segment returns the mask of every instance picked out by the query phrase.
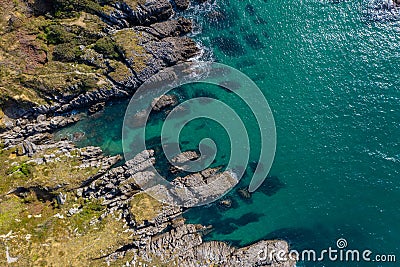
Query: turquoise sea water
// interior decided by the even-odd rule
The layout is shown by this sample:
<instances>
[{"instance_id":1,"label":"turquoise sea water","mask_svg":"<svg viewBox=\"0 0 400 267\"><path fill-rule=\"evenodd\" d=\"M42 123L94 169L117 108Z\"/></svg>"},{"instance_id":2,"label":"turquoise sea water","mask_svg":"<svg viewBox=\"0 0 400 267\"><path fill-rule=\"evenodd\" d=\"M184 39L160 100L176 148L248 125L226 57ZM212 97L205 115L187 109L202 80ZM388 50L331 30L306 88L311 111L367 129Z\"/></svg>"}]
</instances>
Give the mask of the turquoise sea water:
<instances>
[{"instance_id":1,"label":"turquoise sea water","mask_svg":"<svg viewBox=\"0 0 400 267\"><path fill-rule=\"evenodd\" d=\"M246 245L264 238L282 238L288 240L294 250L335 248L337 238L346 238L349 249L370 249L375 254L395 254L400 262L400 23L395 21L373 22L365 18L365 3L356 0L334 3L306 0L293 3L280 1L252 0L237 1L223 0L216 4L190 10L182 14L198 21L198 33L194 38L213 51L213 59L241 70L256 82L267 98L274 114L277 130L277 151L270 177L248 202L240 199L234 189L230 194L236 203L233 208L226 210L214 205L189 210L185 215L190 222L212 224L215 229L206 239L228 241L236 245ZM108 107L102 115L83 120L74 126L61 131L59 136L82 130L86 134L80 145L100 145L109 154L121 153L121 129L126 101ZM218 144L219 153L215 165L224 164L230 146L226 142L226 133L211 122L199 120L190 123L181 135L183 149L195 148L201 138L210 137ZM199 90L204 90L234 106L237 100L238 113L249 120L245 126L256 127L245 109L241 109L239 101L229 94L213 88L201 88L190 86L186 88L186 97L194 97ZM298 266L397 266L393 263L356 263L326 262L322 263L304 262ZM159 124L154 121L148 137L149 143L157 143ZM257 134L253 139L252 161L257 157ZM222 14L214 14L215 9Z\"/></svg>"}]
</instances>

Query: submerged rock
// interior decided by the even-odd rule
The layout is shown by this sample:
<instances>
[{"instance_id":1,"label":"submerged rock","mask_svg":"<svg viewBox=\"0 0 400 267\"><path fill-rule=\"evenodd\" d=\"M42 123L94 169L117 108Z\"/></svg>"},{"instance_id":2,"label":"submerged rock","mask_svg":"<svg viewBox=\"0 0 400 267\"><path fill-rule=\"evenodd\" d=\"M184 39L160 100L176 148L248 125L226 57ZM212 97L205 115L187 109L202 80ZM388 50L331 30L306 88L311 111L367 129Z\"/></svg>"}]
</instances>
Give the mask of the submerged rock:
<instances>
[{"instance_id":1,"label":"submerged rock","mask_svg":"<svg viewBox=\"0 0 400 267\"><path fill-rule=\"evenodd\" d=\"M85 133L83 132L74 132L72 136L72 140L75 141L79 141L83 139L85 135Z\"/></svg>"},{"instance_id":2,"label":"submerged rock","mask_svg":"<svg viewBox=\"0 0 400 267\"><path fill-rule=\"evenodd\" d=\"M261 49L265 47L264 43L263 43L255 33L251 33L244 36L244 38L247 44L254 49Z\"/></svg>"},{"instance_id":3,"label":"submerged rock","mask_svg":"<svg viewBox=\"0 0 400 267\"><path fill-rule=\"evenodd\" d=\"M237 192L241 198L247 200L251 198L251 193L249 192L247 187L243 188L241 188L237 190Z\"/></svg>"},{"instance_id":4,"label":"submerged rock","mask_svg":"<svg viewBox=\"0 0 400 267\"><path fill-rule=\"evenodd\" d=\"M245 54L245 51L243 47L237 39L233 37L216 37L211 40L212 44L217 47L225 54L229 56L234 56L236 57L241 56Z\"/></svg>"},{"instance_id":5,"label":"submerged rock","mask_svg":"<svg viewBox=\"0 0 400 267\"><path fill-rule=\"evenodd\" d=\"M252 4L247 4L245 7L245 11L250 15L254 16L256 14L254 6L250 5Z\"/></svg>"},{"instance_id":6,"label":"submerged rock","mask_svg":"<svg viewBox=\"0 0 400 267\"><path fill-rule=\"evenodd\" d=\"M188 0L173 0L176 6L179 10L185 10L189 7L190 3L190 1Z\"/></svg>"},{"instance_id":7,"label":"submerged rock","mask_svg":"<svg viewBox=\"0 0 400 267\"><path fill-rule=\"evenodd\" d=\"M99 102L101 103L97 103L93 105L88 109L88 113L91 114L93 114L100 111L104 109L105 105L105 102Z\"/></svg>"}]
</instances>

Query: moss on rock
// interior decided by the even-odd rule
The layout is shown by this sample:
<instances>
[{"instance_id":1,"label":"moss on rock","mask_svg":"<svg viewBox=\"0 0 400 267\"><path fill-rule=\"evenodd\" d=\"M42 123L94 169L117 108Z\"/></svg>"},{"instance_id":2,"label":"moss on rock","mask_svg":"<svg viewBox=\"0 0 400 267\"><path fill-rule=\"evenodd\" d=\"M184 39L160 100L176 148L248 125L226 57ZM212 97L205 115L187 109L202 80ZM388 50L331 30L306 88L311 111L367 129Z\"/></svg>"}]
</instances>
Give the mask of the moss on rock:
<instances>
[{"instance_id":1,"label":"moss on rock","mask_svg":"<svg viewBox=\"0 0 400 267\"><path fill-rule=\"evenodd\" d=\"M130 66L134 72L139 73L145 69L147 65L147 61L152 58L144 48L143 44L151 40L155 40L155 37L149 35L142 32L139 32L132 29L125 29L115 32L112 37L116 44L118 50L128 62Z\"/></svg>"},{"instance_id":2,"label":"moss on rock","mask_svg":"<svg viewBox=\"0 0 400 267\"><path fill-rule=\"evenodd\" d=\"M106 57L114 59L118 59L119 58L119 54L118 54L116 45L114 41L109 37L107 36L104 37L97 40L94 46L94 50L99 53L104 55Z\"/></svg>"},{"instance_id":3,"label":"moss on rock","mask_svg":"<svg viewBox=\"0 0 400 267\"><path fill-rule=\"evenodd\" d=\"M133 216L136 223L140 225L146 221L150 221L154 219L160 212L162 208L162 203L145 193L137 193L131 200L129 206L130 204L130 210Z\"/></svg>"}]
</instances>

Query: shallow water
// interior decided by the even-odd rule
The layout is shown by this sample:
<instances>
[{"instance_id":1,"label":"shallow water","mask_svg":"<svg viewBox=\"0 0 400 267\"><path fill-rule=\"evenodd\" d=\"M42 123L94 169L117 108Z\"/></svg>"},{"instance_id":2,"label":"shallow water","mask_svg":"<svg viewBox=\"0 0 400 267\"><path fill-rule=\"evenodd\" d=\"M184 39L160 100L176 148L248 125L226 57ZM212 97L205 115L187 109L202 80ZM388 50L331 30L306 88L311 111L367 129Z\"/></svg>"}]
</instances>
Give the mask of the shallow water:
<instances>
[{"instance_id":1,"label":"shallow water","mask_svg":"<svg viewBox=\"0 0 400 267\"><path fill-rule=\"evenodd\" d=\"M191 223L214 224L215 230L205 238L212 240L227 240L236 245L245 245L264 238L282 238L288 240L294 249L323 249L336 246L336 240L341 237L347 239L349 249L369 249L375 253L394 254L400 259L400 127L400 23L396 21L374 22L366 19L366 4L358 1L346 1L335 3L307 0L296 3L260 0L235 1L225 0L211 8L224 13L221 19L209 18L211 11L203 12L199 7L183 14L198 20L199 32L194 38L213 50L213 56L216 61L238 68L255 81L267 98L275 117L278 139L276 156L270 175L275 177L270 179L247 201L240 199L234 189L231 194L237 204L226 211L214 205L193 209L185 214ZM62 131L60 135L81 131L86 133L81 145L100 145L110 154L121 153L121 127L126 102L112 104L99 118L90 118ZM226 142L226 133L211 122L199 120L191 123L181 134L181 144L184 149L194 149L202 138L211 136L219 146L216 165L224 163L230 147ZM397 266L394 264L325 262L320 264L305 262L299 266ZM209 90L216 97L239 107L237 112L247 119L247 111L240 108L239 101L225 92ZM159 126L156 122L149 132L149 141L158 135ZM251 160L257 157L257 136L255 133L253 145ZM191 98L199 88L193 86L185 89ZM246 127L256 127L250 117Z\"/></svg>"}]
</instances>

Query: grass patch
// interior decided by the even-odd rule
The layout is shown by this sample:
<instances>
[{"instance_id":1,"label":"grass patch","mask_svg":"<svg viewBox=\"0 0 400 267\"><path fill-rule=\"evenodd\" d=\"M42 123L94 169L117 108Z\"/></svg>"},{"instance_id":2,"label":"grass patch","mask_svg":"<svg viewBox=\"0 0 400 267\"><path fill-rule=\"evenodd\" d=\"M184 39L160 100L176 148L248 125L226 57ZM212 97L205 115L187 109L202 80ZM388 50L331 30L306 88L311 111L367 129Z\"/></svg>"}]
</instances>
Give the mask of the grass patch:
<instances>
[{"instance_id":1,"label":"grass patch","mask_svg":"<svg viewBox=\"0 0 400 267\"><path fill-rule=\"evenodd\" d=\"M131 199L130 204L130 210L133 216L134 216L134 220L139 224L152 220L158 215L162 208L162 203L145 193L138 193Z\"/></svg>"},{"instance_id":2,"label":"grass patch","mask_svg":"<svg viewBox=\"0 0 400 267\"><path fill-rule=\"evenodd\" d=\"M112 37L115 42L117 48L120 53L126 58L130 65L133 70L137 73L139 73L145 69L147 65L146 64L150 57L150 56L146 51L143 46L141 42L143 35L141 32L137 32L132 29L125 29L116 32Z\"/></svg>"}]
</instances>

